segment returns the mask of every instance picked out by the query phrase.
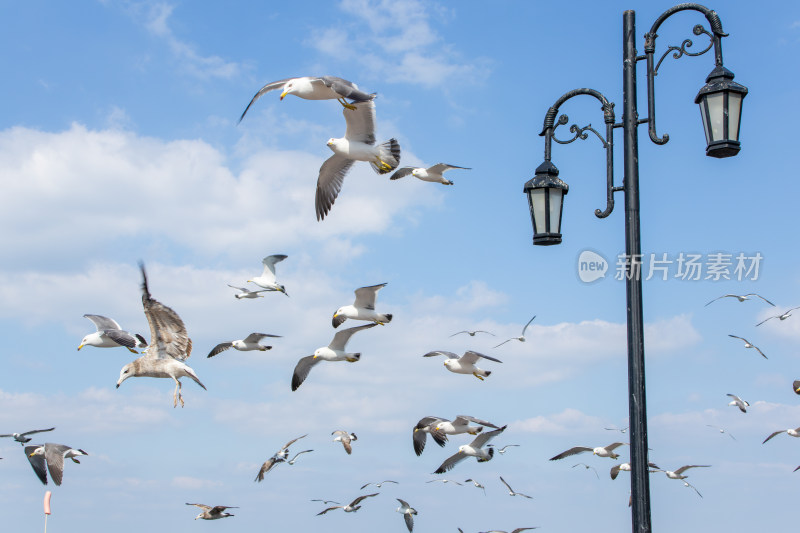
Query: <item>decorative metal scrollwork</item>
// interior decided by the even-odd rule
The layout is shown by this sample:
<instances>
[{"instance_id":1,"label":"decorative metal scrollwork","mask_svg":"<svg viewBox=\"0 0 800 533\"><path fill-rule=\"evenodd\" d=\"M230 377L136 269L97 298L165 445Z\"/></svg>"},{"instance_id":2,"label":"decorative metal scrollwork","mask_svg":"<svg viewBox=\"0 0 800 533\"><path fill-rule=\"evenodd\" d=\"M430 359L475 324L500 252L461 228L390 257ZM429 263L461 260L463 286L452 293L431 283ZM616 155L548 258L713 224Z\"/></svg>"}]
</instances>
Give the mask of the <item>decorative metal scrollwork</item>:
<instances>
[{"instance_id":1,"label":"decorative metal scrollwork","mask_svg":"<svg viewBox=\"0 0 800 533\"><path fill-rule=\"evenodd\" d=\"M673 51L673 58L678 59L684 55L693 57L702 55L709 51L714 44L714 36L700 24L694 26L693 33L698 36L704 34L709 37L709 43L706 48L698 52L689 51L688 49L692 47L694 43L691 39L685 39L680 46L669 46L657 63L654 69L654 75L656 75L661 64L666 57Z\"/></svg>"},{"instance_id":2,"label":"decorative metal scrollwork","mask_svg":"<svg viewBox=\"0 0 800 533\"><path fill-rule=\"evenodd\" d=\"M556 126L554 126L552 139L559 144L568 144L573 142L578 139L585 140L588 138L588 133L589 131L595 134L600 140L604 148L608 147L607 140L589 124L583 127L580 127L576 124L572 124L568 130L574 135L571 139L565 140L561 140L555 137L555 131L558 126L567 124L570 121L566 113L559 116Z\"/></svg>"}]
</instances>

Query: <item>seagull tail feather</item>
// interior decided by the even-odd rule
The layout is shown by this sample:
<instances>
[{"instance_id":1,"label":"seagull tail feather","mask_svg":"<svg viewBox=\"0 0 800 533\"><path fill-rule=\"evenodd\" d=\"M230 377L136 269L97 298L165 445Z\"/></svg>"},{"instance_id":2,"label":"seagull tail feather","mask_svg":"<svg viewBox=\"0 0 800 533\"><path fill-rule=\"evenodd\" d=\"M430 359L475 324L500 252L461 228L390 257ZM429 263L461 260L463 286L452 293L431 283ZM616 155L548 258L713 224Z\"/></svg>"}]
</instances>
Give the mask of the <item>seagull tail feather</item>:
<instances>
[{"instance_id":1,"label":"seagull tail feather","mask_svg":"<svg viewBox=\"0 0 800 533\"><path fill-rule=\"evenodd\" d=\"M394 171L399 166L401 149L397 139L392 138L379 146L379 157L382 162L389 166L380 166L374 162L370 162L370 164L377 174L385 174Z\"/></svg>"}]
</instances>

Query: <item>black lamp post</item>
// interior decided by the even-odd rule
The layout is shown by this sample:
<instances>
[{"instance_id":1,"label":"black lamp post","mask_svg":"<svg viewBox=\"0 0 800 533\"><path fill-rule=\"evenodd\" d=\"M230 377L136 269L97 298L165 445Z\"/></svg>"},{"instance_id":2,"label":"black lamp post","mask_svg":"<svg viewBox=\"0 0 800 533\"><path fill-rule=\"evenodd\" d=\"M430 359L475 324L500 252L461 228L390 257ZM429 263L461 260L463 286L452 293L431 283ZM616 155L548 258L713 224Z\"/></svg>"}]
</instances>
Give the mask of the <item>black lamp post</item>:
<instances>
[{"instance_id":1,"label":"black lamp post","mask_svg":"<svg viewBox=\"0 0 800 533\"><path fill-rule=\"evenodd\" d=\"M613 192L624 191L625 202L627 332L632 511L633 533L647 533L651 531L645 386L640 232L639 211L638 126L647 122L650 139L657 144L664 144L670 139L666 133L661 138L656 134L655 113L654 78L663 60L671 53L676 58L702 55L714 46L715 66L695 100L700 106L707 144L706 155L719 158L733 156L740 150L739 131L742 101L748 89L732 81L734 75L723 66L721 49L722 25L716 12L698 4L688 3L672 7L659 16L645 37L644 56L637 55L635 44L635 12L629 9L623 13L623 115L620 124L615 121L614 106L599 91L586 88L576 89L561 96L547 112L540 135L545 137L545 160L537 169L534 178L525 184L524 191L528 197L534 231L533 243L537 245L557 244L561 242L560 222L564 196L569 188L558 176L558 171L551 161L551 141L563 144L588 138L591 131L599 138L606 150L607 188L606 210L594 210L598 218L606 218L614 208ZM691 52L692 41L686 38L680 46L670 46L656 64L654 56L658 28L673 13L692 9L704 15L711 27L711 33L701 25L694 26L693 33L698 36L705 34L710 38L709 46L698 52ZM556 116L561 105L576 95L591 95L602 104L606 129L605 137L590 126L579 127L574 123L570 128L572 139L560 140L554 136L554 129L569 122L567 115ZM639 60L647 60L648 117L639 120L636 87L636 65ZM613 131L622 127L624 159L623 186L613 186Z\"/></svg>"}]
</instances>

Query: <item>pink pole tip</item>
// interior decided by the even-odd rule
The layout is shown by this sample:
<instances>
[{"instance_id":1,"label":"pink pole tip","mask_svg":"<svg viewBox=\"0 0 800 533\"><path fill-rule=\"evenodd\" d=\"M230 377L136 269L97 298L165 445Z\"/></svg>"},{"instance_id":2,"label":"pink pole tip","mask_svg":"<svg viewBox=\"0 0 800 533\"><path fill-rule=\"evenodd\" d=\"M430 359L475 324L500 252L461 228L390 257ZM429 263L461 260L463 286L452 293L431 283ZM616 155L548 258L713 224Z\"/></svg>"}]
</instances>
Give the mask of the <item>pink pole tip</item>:
<instances>
[{"instance_id":1,"label":"pink pole tip","mask_svg":"<svg viewBox=\"0 0 800 533\"><path fill-rule=\"evenodd\" d=\"M51 514L50 501L51 495L51 491L46 491L45 495L44 496L44 512L47 516Z\"/></svg>"}]
</instances>

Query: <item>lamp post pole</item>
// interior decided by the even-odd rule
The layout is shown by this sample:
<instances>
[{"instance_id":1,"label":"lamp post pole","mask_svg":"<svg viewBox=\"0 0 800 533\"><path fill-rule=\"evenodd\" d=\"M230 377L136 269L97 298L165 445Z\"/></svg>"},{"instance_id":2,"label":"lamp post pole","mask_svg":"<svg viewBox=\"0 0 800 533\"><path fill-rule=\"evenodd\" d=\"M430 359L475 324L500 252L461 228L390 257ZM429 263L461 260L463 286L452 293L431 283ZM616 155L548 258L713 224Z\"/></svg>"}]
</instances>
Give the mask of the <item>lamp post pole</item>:
<instances>
[{"instance_id":1,"label":"lamp post pole","mask_svg":"<svg viewBox=\"0 0 800 533\"><path fill-rule=\"evenodd\" d=\"M614 192L625 192L625 231L629 417L630 434L632 514L633 533L651 533L645 377L639 200L638 127L647 122L649 138L656 144L665 144L669 139L667 133L660 137L656 134L655 113L654 78L663 60L670 54L676 59L685 56L699 56L714 48L715 66L695 100L700 106L707 144L706 155L718 158L734 156L740 151L739 135L742 101L748 89L733 81L733 74L722 65L721 38L727 36L716 12L699 4L685 3L672 7L658 17L645 37L645 56L637 56L635 40L635 11L629 10L623 13L623 114L621 122L616 122L613 104L601 92L588 88L575 89L562 95L547 111L541 135L545 137L544 162L536 169L535 176L525 184L534 232L533 244L538 245L553 245L561 243L561 217L564 197L570 189L558 176L559 172L551 160L552 141L562 144L589 138L588 132L594 133L601 141L606 151L607 205L605 210L595 209L597 218L605 218L614 210ZM696 36L707 35L711 40L706 48L697 52L691 51L692 41L686 38L680 46L670 46L657 63L654 56L658 28L672 14L690 9L704 15L711 29L711 33L699 24L692 30ZM554 136L555 129L570 122L566 114L558 117L559 108L570 99L580 95L592 96L600 102L605 124L605 137L590 126L570 125L571 139L561 140ZM638 119L636 63L646 59L648 118ZM623 128L623 186L614 186L613 132L617 128Z\"/></svg>"}]
</instances>

